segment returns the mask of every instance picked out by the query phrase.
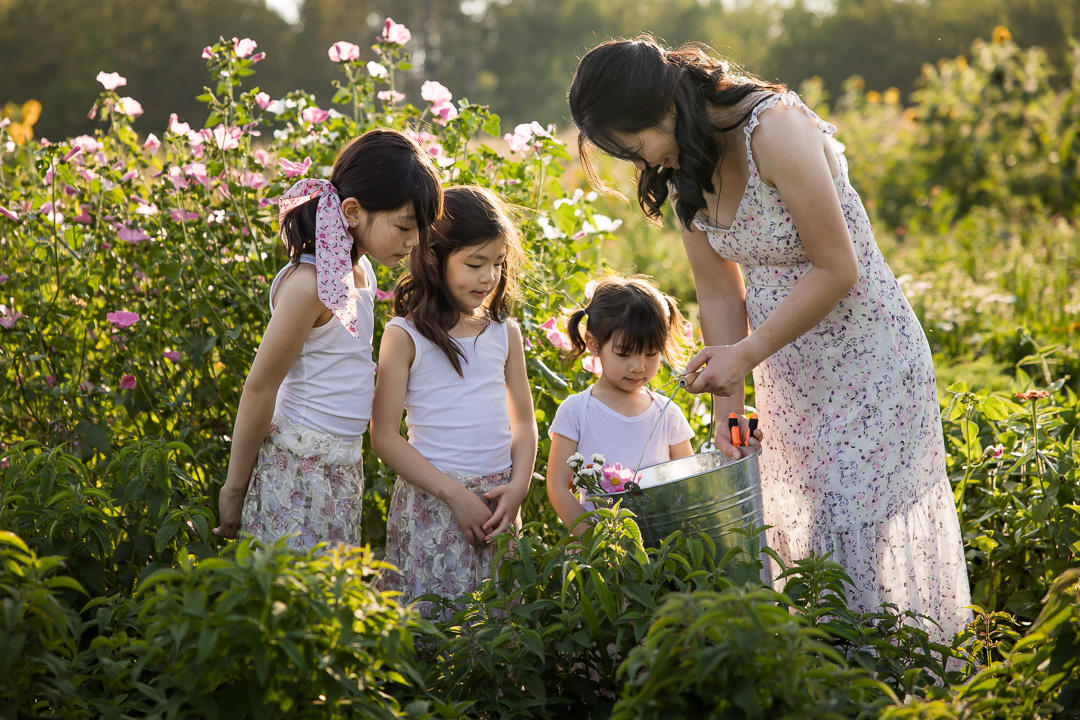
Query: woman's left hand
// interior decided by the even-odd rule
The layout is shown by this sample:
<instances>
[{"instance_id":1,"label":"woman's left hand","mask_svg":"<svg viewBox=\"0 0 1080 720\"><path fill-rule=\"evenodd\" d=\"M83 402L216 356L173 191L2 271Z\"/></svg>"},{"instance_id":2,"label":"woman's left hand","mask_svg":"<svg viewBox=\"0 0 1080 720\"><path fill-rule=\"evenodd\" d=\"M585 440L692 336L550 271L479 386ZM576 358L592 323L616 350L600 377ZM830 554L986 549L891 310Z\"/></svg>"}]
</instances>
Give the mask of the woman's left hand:
<instances>
[{"instance_id":1,"label":"woman's left hand","mask_svg":"<svg viewBox=\"0 0 1080 720\"><path fill-rule=\"evenodd\" d=\"M741 345L707 346L697 353L687 366L685 374L688 383L686 387L688 392L695 393L709 392L722 397L729 397L743 392L746 376L753 370L754 364Z\"/></svg>"},{"instance_id":2,"label":"woman's left hand","mask_svg":"<svg viewBox=\"0 0 1080 720\"><path fill-rule=\"evenodd\" d=\"M496 500L496 507L490 519L484 524L483 528L486 533L485 541L490 542L497 535L507 530L509 526L517 520L520 507L528 491L527 485L524 489L518 488L513 482L497 486L482 495L489 500Z\"/></svg>"}]
</instances>

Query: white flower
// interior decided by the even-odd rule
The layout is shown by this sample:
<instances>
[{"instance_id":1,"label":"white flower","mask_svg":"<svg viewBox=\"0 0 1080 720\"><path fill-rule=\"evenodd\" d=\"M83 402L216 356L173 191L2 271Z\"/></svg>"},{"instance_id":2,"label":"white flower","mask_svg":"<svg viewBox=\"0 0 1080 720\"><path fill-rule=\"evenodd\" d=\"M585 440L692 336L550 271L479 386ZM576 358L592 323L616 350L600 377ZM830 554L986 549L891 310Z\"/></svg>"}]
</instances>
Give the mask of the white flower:
<instances>
[{"instance_id":1,"label":"white flower","mask_svg":"<svg viewBox=\"0 0 1080 720\"><path fill-rule=\"evenodd\" d=\"M602 466L605 462L605 458L602 454L598 453L594 453L591 458L591 462Z\"/></svg>"},{"instance_id":2,"label":"white flower","mask_svg":"<svg viewBox=\"0 0 1080 720\"><path fill-rule=\"evenodd\" d=\"M568 465L573 466L577 464L583 463L584 459L583 454L576 452L569 457L566 461Z\"/></svg>"},{"instance_id":3,"label":"white flower","mask_svg":"<svg viewBox=\"0 0 1080 720\"><path fill-rule=\"evenodd\" d=\"M379 63L373 61L369 61L366 66L368 72L371 77L378 78L382 78L388 76L388 71L386 67Z\"/></svg>"},{"instance_id":4,"label":"white flower","mask_svg":"<svg viewBox=\"0 0 1080 720\"><path fill-rule=\"evenodd\" d=\"M269 103L265 109L269 112L275 115L281 115L286 109L286 102L280 100L275 100Z\"/></svg>"}]
</instances>

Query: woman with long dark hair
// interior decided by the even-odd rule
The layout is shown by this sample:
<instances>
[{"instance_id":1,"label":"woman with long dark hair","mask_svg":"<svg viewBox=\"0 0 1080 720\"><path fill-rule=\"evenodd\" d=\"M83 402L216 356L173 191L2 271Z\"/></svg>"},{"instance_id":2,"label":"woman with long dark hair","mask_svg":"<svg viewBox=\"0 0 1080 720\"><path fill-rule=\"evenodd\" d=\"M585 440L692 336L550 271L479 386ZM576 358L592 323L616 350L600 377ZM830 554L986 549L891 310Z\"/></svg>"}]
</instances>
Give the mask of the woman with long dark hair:
<instances>
[{"instance_id":1,"label":"woman with long dark hair","mask_svg":"<svg viewBox=\"0 0 1080 720\"><path fill-rule=\"evenodd\" d=\"M767 542L785 562L830 552L853 580L852 608L872 611L885 602L932 618L925 628L934 639L948 641L970 618L970 596L959 525L945 466L944 444L930 348L920 325L876 245L864 206L849 182L842 145L833 138L836 129L816 115L785 87L749 76L694 44L671 50L646 37L605 42L582 57L568 96L586 170L596 179L589 156L593 149L633 162L638 168L638 202L648 217L658 219L669 201L680 224L698 295L705 346L686 368L694 377L689 390L715 394L718 417L744 412L744 380L752 372L763 433L761 463ZM738 453L726 433L717 433L716 446L735 457Z\"/></svg>"}]
</instances>

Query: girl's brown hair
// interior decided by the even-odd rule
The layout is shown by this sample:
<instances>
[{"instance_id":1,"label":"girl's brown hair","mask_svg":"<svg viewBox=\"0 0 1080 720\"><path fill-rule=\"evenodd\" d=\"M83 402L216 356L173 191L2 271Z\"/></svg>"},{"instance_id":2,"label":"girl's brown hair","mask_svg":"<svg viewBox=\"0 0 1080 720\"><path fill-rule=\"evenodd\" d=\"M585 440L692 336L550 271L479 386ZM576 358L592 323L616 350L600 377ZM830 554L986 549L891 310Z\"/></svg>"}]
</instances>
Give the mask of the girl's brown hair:
<instances>
[{"instance_id":1,"label":"girl's brown hair","mask_svg":"<svg viewBox=\"0 0 1080 720\"><path fill-rule=\"evenodd\" d=\"M686 360L688 341L685 336L685 322L675 299L661 292L644 275L627 278L612 276L598 282L588 306L570 313L567 323L567 331L573 348L566 359L569 363L587 351L581 324L585 320L587 332L593 336L601 348L609 342L618 342L620 352L631 354L644 351L661 353L671 367L681 369Z\"/></svg>"},{"instance_id":2,"label":"girl's brown hair","mask_svg":"<svg viewBox=\"0 0 1080 720\"><path fill-rule=\"evenodd\" d=\"M376 213L389 211L408 206L414 211L419 235L424 238L442 210L442 189L440 179L428 153L405 134L396 130L379 128L371 130L353 139L340 152L332 169L330 180L341 200L354 197L366 211ZM285 216L281 230L292 264L298 263L302 253L315 253L316 214L318 202L312 201L300 205ZM359 250L354 242L351 254L353 264L358 260Z\"/></svg>"},{"instance_id":3,"label":"girl's brown hair","mask_svg":"<svg viewBox=\"0 0 1080 720\"><path fill-rule=\"evenodd\" d=\"M460 345L449 333L465 309L457 305L444 285L448 258L454 253L465 248L483 245L499 238L505 243L505 257L499 282L483 309L489 321L504 322L509 316L509 300L516 290L515 279L524 260L519 231L511 220L505 203L493 191L477 186L456 186L445 189L442 217L434 224L431 233L410 253L407 272L399 279L395 287L394 313L398 316L408 317L420 333L443 351L458 374L462 375L461 362L466 357Z\"/></svg>"}]
</instances>

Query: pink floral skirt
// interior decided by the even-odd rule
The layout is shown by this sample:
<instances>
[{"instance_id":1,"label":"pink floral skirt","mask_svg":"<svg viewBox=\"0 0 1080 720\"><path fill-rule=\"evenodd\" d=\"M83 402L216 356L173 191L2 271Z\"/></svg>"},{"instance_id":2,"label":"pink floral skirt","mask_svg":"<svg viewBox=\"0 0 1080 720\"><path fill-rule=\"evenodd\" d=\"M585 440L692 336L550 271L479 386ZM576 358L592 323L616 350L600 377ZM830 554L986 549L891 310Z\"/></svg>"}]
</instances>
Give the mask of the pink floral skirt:
<instances>
[{"instance_id":1,"label":"pink floral skirt","mask_svg":"<svg viewBox=\"0 0 1080 720\"><path fill-rule=\"evenodd\" d=\"M491 574L491 564L496 548L494 541L479 548L468 542L446 503L400 477L395 481L388 516L386 560L401 572L387 572L381 580L382 588L399 592L398 602L406 606L421 595L433 594L452 599L473 591ZM478 495L494 511L497 502L483 498L483 493L510 481L510 470L486 476L469 475L451 470L444 472ZM430 616L431 604L424 602L417 604L420 613ZM514 525L520 528L520 515Z\"/></svg>"},{"instance_id":2,"label":"pink floral skirt","mask_svg":"<svg viewBox=\"0 0 1080 720\"><path fill-rule=\"evenodd\" d=\"M364 479L360 440L348 440L309 429L279 415L275 417L260 449L249 483L242 510L241 529L268 544L285 537L287 545L301 552L307 552L318 543L360 545Z\"/></svg>"}]
</instances>

